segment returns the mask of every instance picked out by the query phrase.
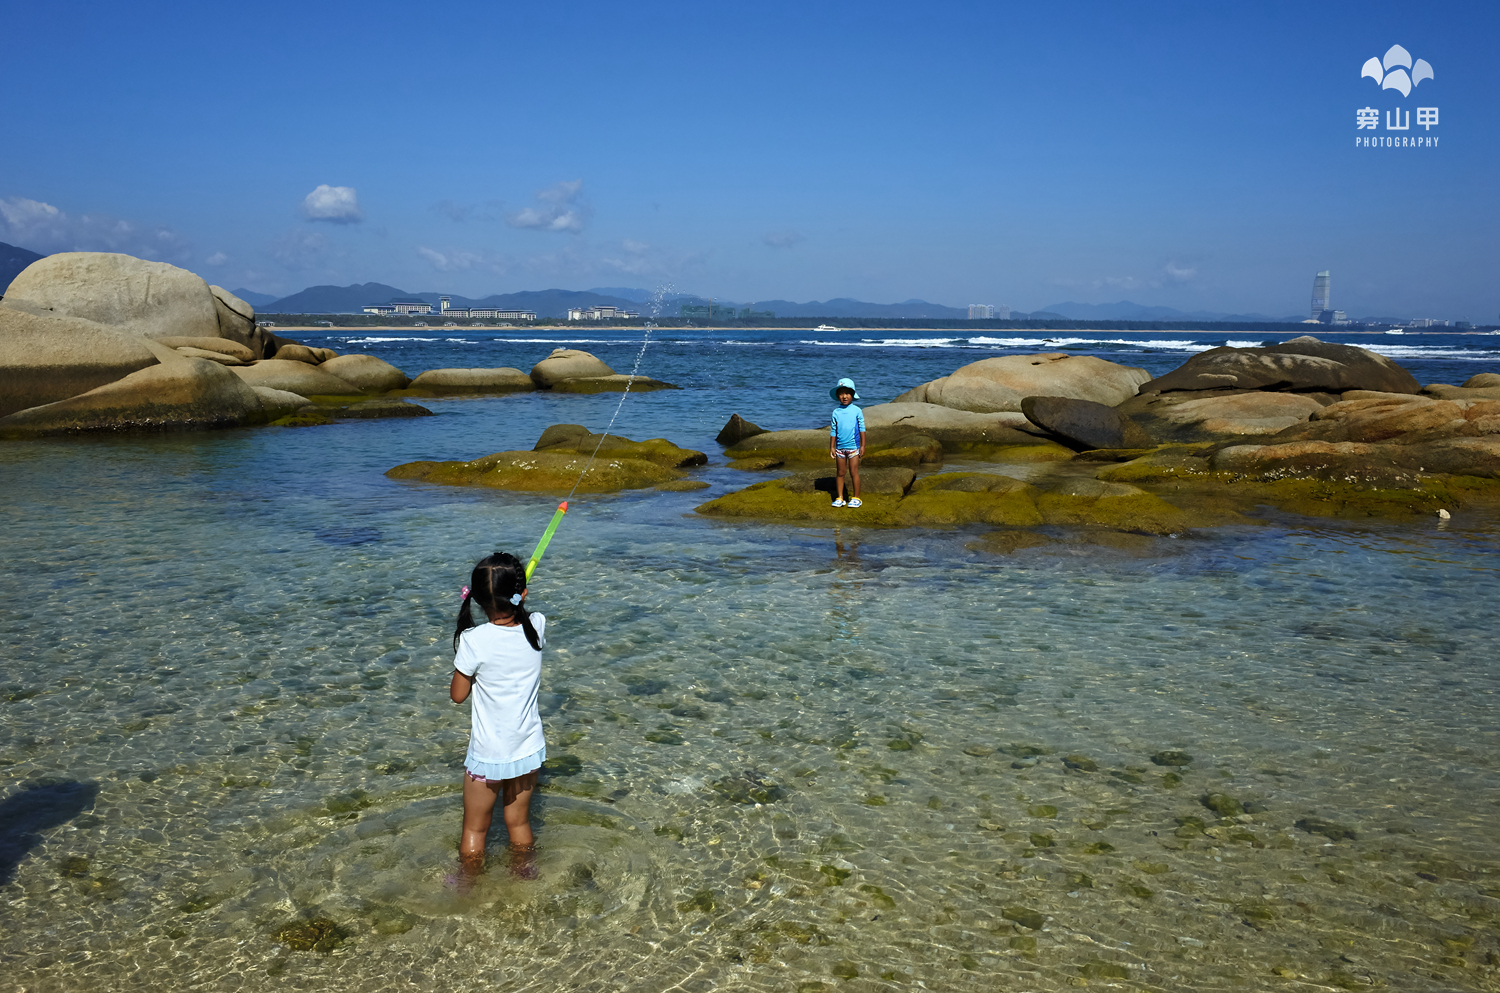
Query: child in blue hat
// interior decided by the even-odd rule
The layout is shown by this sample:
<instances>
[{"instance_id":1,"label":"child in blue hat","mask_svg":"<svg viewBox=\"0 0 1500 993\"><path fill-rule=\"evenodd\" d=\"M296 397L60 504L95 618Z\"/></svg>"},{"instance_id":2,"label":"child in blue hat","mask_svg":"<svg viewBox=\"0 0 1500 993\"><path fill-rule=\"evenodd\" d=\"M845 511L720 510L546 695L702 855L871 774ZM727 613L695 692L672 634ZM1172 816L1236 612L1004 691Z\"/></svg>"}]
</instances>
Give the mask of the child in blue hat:
<instances>
[{"instance_id":1,"label":"child in blue hat","mask_svg":"<svg viewBox=\"0 0 1500 993\"><path fill-rule=\"evenodd\" d=\"M830 436L830 455L837 463L836 498L831 506L856 508L861 507L859 467L866 445L866 427L862 410L852 402L859 398L854 382L848 378L841 378L829 394L840 404L832 412ZM852 483L852 495L846 505L844 498L846 468Z\"/></svg>"}]
</instances>

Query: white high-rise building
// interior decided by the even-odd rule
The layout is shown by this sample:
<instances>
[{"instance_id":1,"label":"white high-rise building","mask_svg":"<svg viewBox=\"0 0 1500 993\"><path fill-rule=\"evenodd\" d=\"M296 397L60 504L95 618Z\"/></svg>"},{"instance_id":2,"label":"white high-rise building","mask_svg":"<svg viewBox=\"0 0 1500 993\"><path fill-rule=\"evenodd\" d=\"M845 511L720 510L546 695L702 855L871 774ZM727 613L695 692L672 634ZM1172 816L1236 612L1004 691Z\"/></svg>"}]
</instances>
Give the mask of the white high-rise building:
<instances>
[{"instance_id":1,"label":"white high-rise building","mask_svg":"<svg viewBox=\"0 0 1500 993\"><path fill-rule=\"evenodd\" d=\"M1331 309L1330 303L1331 295L1331 271L1324 270L1316 274L1311 303L1311 318L1320 319L1323 312Z\"/></svg>"},{"instance_id":2,"label":"white high-rise building","mask_svg":"<svg viewBox=\"0 0 1500 993\"><path fill-rule=\"evenodd\" d=\"M968 307L968 320L975 320L992 319L995 315L995 309L992 305L982 304L970 304Z\"/></svg>"}]
</instances>

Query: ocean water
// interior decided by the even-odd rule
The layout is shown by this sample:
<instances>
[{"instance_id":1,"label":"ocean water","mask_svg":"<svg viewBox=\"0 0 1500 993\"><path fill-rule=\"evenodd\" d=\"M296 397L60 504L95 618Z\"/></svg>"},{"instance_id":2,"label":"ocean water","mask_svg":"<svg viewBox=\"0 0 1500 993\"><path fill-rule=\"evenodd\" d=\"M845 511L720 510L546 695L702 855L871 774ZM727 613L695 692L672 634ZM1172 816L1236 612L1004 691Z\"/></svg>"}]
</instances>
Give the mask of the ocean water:
<instances>
[{"instance_id":1,"label":"ocean water","mask_svg":"<svg viewBox=\"0 0 1500 993\"><path fill-rule=\"evenodd\" d=\"M1353 524L1266 513L1264 524L1161 538L1048 531L1052 543L1002 556L973 528L898 531L713 520L692 512L701 501L759 478L727 469L712 438L732 412L773 429L822 423L828 384L849 374L870 405L985 355L1065 348L1165 372L1218 339L1181 333L986 340L922 335L662 331L648 348L640 371L685 388L626 397L615 430L631 438L663 437L710 454L703 491L577 498L536 577L529 602L550 617L542 705L553 769L535 804L541 878L512 878L497 817L490 871L468 892L453 887L467 714L446 700L457 592L474 560L496 548L526 553L551 514L553 499L388 481L383 470L414 458L466 458L530 445L552 422L604 427L620 397L535 395L424 401L438 417L170 436L12 443L0 448L0 638L0 990L1046 990L1082 985L1158 990L1293 988L1500 989L1500 766L1495 636L1500 518L1464 509L1447 521ZM640 338L587 332L521 340L432 329L431 335L342 335L310 343L379 354L406 369L533 364L558 344L585 348L629 370ZM1427 383L1500 370L1500 338L1409 335L1347 340L1385 350Z\"/></svg>"}]
</instances>

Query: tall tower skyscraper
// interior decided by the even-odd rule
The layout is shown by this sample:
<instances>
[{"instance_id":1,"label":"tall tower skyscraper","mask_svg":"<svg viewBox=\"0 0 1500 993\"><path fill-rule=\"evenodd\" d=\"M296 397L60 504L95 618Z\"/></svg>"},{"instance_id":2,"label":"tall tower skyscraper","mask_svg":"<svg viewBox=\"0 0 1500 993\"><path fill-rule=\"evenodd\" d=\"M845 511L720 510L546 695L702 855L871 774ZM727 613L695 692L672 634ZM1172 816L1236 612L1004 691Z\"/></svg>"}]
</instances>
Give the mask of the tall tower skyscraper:
<instances>
[{"instance_id":1,"label":"tall tower skyscraper","mask_svg":"<svg viewBox=\"0 0 1500 993\"><path fill-rule=\"evenodd\" d=\"M1330 288L1331 272L1326 270L1317 273L1315 278L1311 306L1311 315L1312 319L1318 319L1323 312L1331 309L1330 298Z\"/></svg>"}]
</instances>

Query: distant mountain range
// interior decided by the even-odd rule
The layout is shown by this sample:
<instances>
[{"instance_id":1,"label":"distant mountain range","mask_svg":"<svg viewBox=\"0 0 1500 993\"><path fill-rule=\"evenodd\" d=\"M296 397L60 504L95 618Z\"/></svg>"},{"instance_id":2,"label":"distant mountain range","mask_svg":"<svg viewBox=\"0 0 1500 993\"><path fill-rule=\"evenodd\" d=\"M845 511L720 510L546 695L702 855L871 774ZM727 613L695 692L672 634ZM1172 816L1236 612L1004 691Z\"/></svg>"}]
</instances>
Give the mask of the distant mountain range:
<instances>
[{"instance_id":1,"label":"distant mountain range","mask_svg":"<svg viewBox=\"0 0 1500 993\"><path fill-rule=\"evenodd\" d=\"M45 256L26 249L0 242L0 295L2 295L17 275L29 265Z\"/></svg>"},{"instance_id":2,"label":"distant mountain range","mask_svg":"<svg viewBox=\"0 0 1500 993\"><path fill-rule=\"evenodd\" d=\"M387 284L371 282L346 286L319 285L282 298L242 288L231 291L263 313L292 314L360 313L365 306L401 297L421 299L434 305L446 294L456 308L482 307L533 311L543 318L561 318L571 308L603 305L648 312L658 295L647 289L627 287L598 287L581 291L554 289L495 294L480 299L428 291L412 293ZM908 319L963 320L968 310L914 299L892 304L877 304L846 298L800 303L781 299L744 302L704 298L695 294L669 293L662 295L661 317L677 317L683 304L699 306L712 303L721 307L773 312L780 319ZM1277 318L1257 313L1241 314L1206 311L1192 311L1122 301L1106 304L1057 303L1030 313L1012 312L1012 320L1040 320L1293 323L1303 320L1302 315ZM0 241L0 296L17 274L44 255ZM1393 321L1381 317L1376 323Z\"/></svg>"}]
</instances>

